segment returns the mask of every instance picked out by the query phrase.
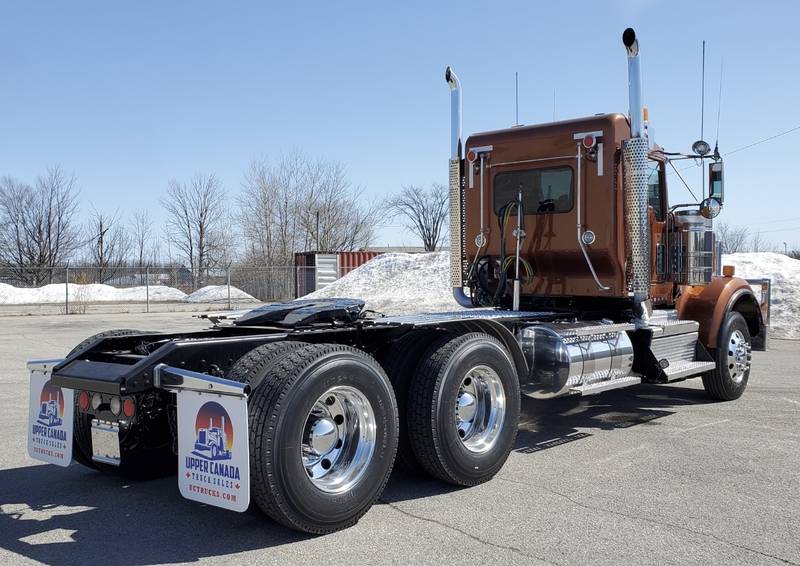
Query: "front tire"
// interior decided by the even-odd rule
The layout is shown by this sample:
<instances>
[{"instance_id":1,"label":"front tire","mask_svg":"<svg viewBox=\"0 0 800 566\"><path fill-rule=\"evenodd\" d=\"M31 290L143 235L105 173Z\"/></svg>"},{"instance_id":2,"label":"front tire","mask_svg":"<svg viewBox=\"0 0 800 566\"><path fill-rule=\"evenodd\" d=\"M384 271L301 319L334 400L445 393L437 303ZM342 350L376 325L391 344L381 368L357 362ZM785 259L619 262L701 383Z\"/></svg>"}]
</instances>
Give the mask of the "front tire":
<instances>
[{"instance_id":1,"label":"front tire","mask_svg":"<svg viewBox=\"0 0 800 566\"><path fill-rule=\"evenodd\" d=\"M748 382L751 363L751 339L747 323L741 314L737 312L729 312L726 316L721 327L718 339L718 347L713 351L717 365L715 369L703 375L702 379L705 390L714 399L726 401L738 399L743 394Z\"/></svg>"},{"instance_id":2,"label":"front tire","mask_svg":"<svg viewBox=\"0 0 800 566\"><path fill-rule=\"evenodd\" d=\"M383 491L392 469L398 443L398 422L397 407L391 385L381 366L365 352L347 346L331 344L303 345L287 353L267 370L252 377L261 381L249 397L251 489L252 499L263 512L278 522L294 529L315 534L330 533L353 525L366 513Z\"/></svg>"},{"instance_id":3,"label":"front tire","mask_svg":"<svg viewBox=\"0 0 800 566\"><path fill-rule=\"evenodd\" d=\"M508 352L497 339L482 333L473 333L455 337L445 337L434 343L425 355L411 386L407 416L410 441L417 460L430 475L448 483L463 486L473 486L489 480L499 471L508 457L516 439L520 408L520 389L515 367Z\"/></svg>"}]
</instances>

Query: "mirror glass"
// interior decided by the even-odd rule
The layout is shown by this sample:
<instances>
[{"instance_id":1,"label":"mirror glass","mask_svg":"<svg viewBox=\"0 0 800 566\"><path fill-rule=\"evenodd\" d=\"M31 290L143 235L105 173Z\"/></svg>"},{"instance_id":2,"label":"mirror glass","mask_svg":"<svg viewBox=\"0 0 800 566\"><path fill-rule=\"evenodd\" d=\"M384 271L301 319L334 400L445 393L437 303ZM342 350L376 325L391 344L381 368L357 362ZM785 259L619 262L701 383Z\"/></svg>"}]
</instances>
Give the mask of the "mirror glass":
<instances>
[{"instance_id":1,"label":"mirror glass","mask_svg":"<svg viewBox=\"0 0 800 566\"><path fill-rule=\"evenodd\" d=\"M718 200L714 198L711 197L704 199L700 206L700 212L703 217L710 219L712 219L719 215L721 211L721 206Z\"/></svg>"},{"instance_id":2,"label":"mirror glass","mask_svg":"<svg viewBox=\"0 0 800 566\"><path fill-rule=\"evenodd\" d=\"M723 167L722 161L709 164L709 197L716 199L721 205L724 201L724 190Z\"/></svg>"}]
</instances>

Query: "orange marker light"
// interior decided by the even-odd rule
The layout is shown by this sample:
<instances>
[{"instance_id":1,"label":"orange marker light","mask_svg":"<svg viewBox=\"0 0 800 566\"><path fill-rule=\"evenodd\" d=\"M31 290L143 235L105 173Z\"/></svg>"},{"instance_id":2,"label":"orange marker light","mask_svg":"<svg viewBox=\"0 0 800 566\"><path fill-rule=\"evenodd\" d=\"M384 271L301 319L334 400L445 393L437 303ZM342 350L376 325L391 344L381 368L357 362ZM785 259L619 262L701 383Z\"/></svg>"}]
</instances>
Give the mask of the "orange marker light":
<instances>
[{"instance_id":1,"label":"orange marker light","mask_svg":"<svg viewBox=\"0 0 800 566\"><path fill-rule=\"evenodd\" d=\"M735 267L731 265L727 265L723 266L723 276L726 277L733 277L735 273Z\"/></svg>"}]
</instances>

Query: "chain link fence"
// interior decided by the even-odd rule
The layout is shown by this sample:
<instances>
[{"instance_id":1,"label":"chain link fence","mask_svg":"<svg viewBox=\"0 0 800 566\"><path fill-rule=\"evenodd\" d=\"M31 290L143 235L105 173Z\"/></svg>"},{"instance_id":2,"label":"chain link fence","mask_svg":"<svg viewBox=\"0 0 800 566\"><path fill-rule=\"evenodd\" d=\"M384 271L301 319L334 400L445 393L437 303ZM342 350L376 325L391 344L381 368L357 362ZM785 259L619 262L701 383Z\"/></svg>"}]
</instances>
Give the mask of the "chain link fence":
<instances>
[{"instance_id":1,"label":"chain link fence","mask_svg":"<svg viewBox=\"0 0 800 566\"><path fill-rule=\"evenodd\" d=\"M81 266L65 266L50 268L24 268L0 267L0 315L53 314L80 314L96 312L156 312L224 310L252 308L262 303L290 300L314 290L321 285L316 283L319 279L316 267L279 266L255 267L234 267L212 270L201 276L193 275L189 269L178 267L159 267L137 268L130 267L104 268ZM323 278L330 283L330 272L326 272ZM351 269L341 269L338 276L342 276Z\"/></svg>"}]
</instances>

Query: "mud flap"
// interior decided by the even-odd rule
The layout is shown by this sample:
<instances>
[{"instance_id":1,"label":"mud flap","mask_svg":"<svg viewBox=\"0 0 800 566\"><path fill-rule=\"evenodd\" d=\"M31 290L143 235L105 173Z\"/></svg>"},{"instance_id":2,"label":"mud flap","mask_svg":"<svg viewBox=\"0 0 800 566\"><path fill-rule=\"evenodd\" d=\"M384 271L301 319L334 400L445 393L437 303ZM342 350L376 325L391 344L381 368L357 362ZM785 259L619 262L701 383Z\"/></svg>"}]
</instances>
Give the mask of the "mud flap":
<instances>
[{"instance_id":1,"label":"mud flap","mask_svg":"<svg viewBox=\"0 0 800 566\"><path fill-rule=\"evenodd\" d=\"M247 394L250 390L247 385L207 375L162 365L156 368L156 386L174 391L177 398L178 446L178 482L181 495L187 499L243 513L248 507L250 496L249 463L249 444Z\"/></svg>"},{"instance_id":2,"label":"mud flap","mask_svg":"<svg viewBox=\"0 0 800 566\"><path fill-rule=\"evenodd\" d=\"M69 466L72 457L74 406L74 391L54 385L50 380L52 368L63 360L37 360L28 362L27 366L30 372L30 392L28 430L28 453L31 458L65 467Z\"/></svg>"}]
</instances>

